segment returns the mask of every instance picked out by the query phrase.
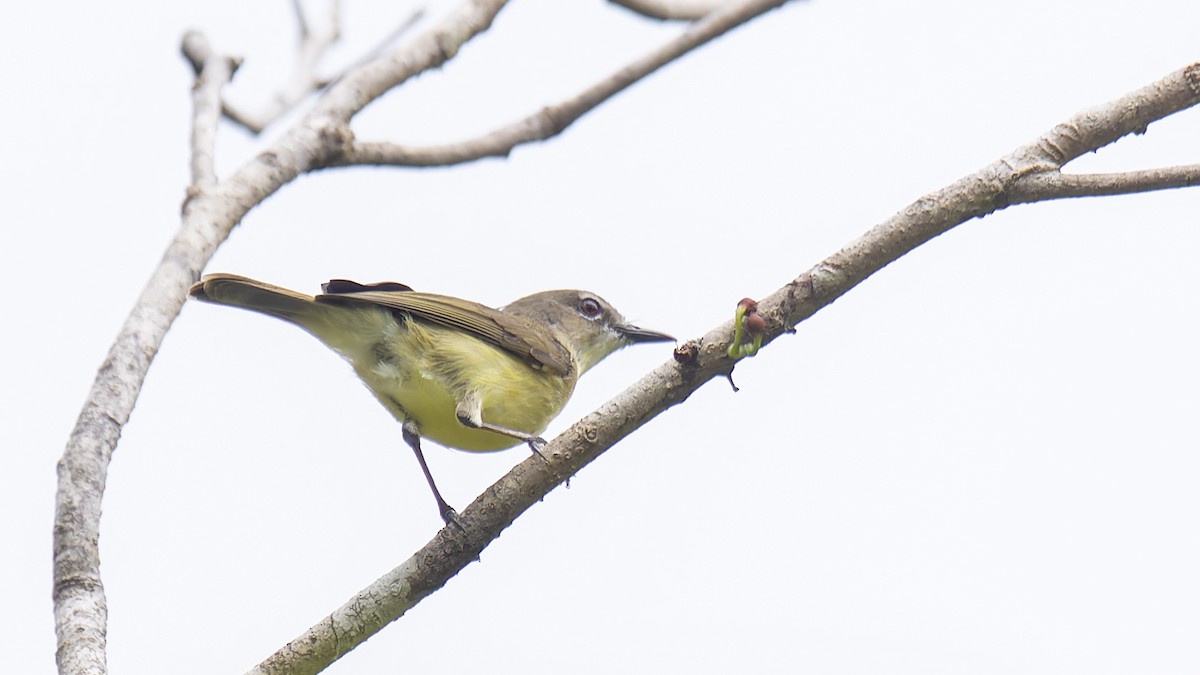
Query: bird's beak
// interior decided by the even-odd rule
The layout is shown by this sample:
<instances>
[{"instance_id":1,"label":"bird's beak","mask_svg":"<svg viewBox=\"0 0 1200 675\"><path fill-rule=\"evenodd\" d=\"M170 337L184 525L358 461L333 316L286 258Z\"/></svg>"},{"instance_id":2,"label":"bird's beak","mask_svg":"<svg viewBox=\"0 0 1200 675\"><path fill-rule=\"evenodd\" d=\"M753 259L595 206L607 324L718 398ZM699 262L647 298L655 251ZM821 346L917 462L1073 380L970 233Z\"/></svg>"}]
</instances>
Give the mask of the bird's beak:
<instances>
[{"instance_id":1,"label":"bird's beak","mask_svg":"<svg viewBox=\"0 0 1200 675\"><path fill-rule=\"evenodd\" d=\"M675 338L664 333L645 329L630 325L620 325L614 327L618 333L622 335L628 343L654 342L675 341Z\"/></svg>"}]
</instances>

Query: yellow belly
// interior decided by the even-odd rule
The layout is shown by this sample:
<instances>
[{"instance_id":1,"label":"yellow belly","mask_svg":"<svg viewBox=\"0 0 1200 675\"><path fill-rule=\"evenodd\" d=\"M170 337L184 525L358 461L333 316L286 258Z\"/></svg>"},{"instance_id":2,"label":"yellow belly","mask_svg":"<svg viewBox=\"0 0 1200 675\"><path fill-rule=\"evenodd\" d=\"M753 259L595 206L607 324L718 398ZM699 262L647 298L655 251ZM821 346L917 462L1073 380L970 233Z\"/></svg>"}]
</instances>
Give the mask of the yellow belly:
<instances>
[{"instance_id":1,"label":"yellow belly","mask_svg":"<svg viewBox=\"0 0 1200 675\"><path fill-rule=\"evenodd\" d=\"M398 389L379 391L398 403L405 413L416 422L421 436L448 447L471 451L495 451L512 447L522 442L509 436L467 427L460 422L455 414L457 402L448 386L436 380L420 377L406 379ZM540 434L561 409L561 405L548 403L545 396L538 395L535 387L490 386L482 390L483 407L481 416L484 421L534 435ZM402 415L392 411L399 419Z\"/></svg>"},{"instance_id":2,"label":"yellow belly","mask_svg":"<svg viewBox=\"0 0 1200 675\"><path fill-rule=\"evenodd\" d=\"M564 406L574 387L575 377L563 377L537 369L504 350L459 331L410 321L397 322L390 313L381 313L374 334L379 338L370 344L333 344L337 340L319 335L351 362L359 376L389 411L401 421L413 420L421 436L448 447L471 451L494 451L512 447L522 442L512 437L463 426L455 414L460 402L476 396L481 403L482 421L531 434L540 434Z\"/></svg>"}]
</instances>

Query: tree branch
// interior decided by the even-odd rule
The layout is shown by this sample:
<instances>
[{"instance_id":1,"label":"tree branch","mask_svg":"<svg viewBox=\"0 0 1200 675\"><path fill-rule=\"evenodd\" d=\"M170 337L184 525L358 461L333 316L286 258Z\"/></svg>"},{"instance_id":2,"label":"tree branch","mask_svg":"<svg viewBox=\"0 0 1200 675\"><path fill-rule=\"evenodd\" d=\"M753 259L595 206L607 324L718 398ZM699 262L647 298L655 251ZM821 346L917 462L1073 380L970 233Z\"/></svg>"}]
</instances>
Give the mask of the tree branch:
<instances>
[{"instance_id":1,"label":"tree branch","mask_svg":"<svg viewBox=\"0 0 1200 675\"><path fill-rule=\"evenodd\" d=\"M731 0L608 0L614 4L619 5L647 17L662 20L697 20L726 4Z\"/></svg>"},{"instance_id":2,"label":"tree branch","mask_svg":"<svg viewBox=\"0 0 1200 675\"><path fill-rule=\"evenodd\" d=\"M629 86L690 51L754 18L785 4L789 0L751 0L742 2L730 1L685 30L678 36L650 53L637 59L575 96L559 103L547 106L523 119L473 139L450 144L420 147L384 142L354 141L342 156L334 158L328 166L333 167L356 165L443 166L468 162L487 157L505 157L518 145L545 140L557 135L580 117Z\"/></svg>"},{"instance_id":3,"label":"tree branch","mask_svg":"<svg viewBox=\"0 0 1200 675\"><path fill-rule=\"evenodd\" d=\"M222 112L230 119L256 134L284 114L311 93L322 86L324 81L317 77L316 72L319 63L328 49L340 40L340 0L331 0L327 28L321 31L315 30L300 0L293 0L293 8L297 22L299 41L296 60L291 77L263 109L256 114L245 112L225 101Z\"/></svg>"},{"instance_id":4,"label":"tree branch","mask_svg":"<svg viewBox=\"0 0 1200 675\"><path fill-rule=\"evenodd\" d=\"M1073 197L1125 194L1200 185L1200 164L1107 174L1063 174L1061 168L1076 158L1105 146L1126 135L1145 133L1151 123L1193 105L1200 96L1200 67L1195 64L1104 105L1080 112L1041 137L1002 160L1016 171L1004 195L1006 205Z\"/></svg>"},{"instance_id":5,"label":"tree branch","mask_svg":"<svg viewBox=\"0 0 1200 675\"><path fill-rule=\"evenodd\" d=\"M663 364L551 441L542 451L543 457L531 456L490 487L458 515L463 528L446 527L410 558L249 672L253 675L318 672L406 612L479 557L483 549L528 508L628 434L667 409L683 401L710 379L731 374L736 363L725 354L734 332L730 321L677 348L675 360ZM1079 114L996 162L918 200L819 263L758 303L758 313L766 319L764 346L836 300L871 275L922 244L960 224L1018 202L1026 177L1057 172L1059 164L1101 147L1129 133L1144 131L1149 124L1200 102L1200 63L1196 63L1108 104ZM1137 192L1144 183L1134 179L1123 181L1129 192ZM1072 196L1067 186L1040 199Z\"/></svg>"},{"instance_id":6,"label":"tree branch","mask_svg":"<svg viewBox=\"0 0 1200 675\"><path fill-rule=\"evenodd\" d=\"M423 15L423 10L415 10L389 35L377 46L338 75L331 78L321 77L317 74L318 65L328 50L341 39L340 0L331 0L327 30L317 32L299 0L294 0L294 8L297 18L300 42L296 61L291 78L261 111L253 113L241 109L227 101L223 103L222 113L229 119L256 135L291 110L313 92L325 87L332 81L380 55L387 46L392 44L411 29Z\"/></svg>"},{"instance_id":7,"label":"tree branch","mask_svg":"<svg viewBox=\"0 0 1200 675\"><path fill-rule=\"evenodd\" d=\"M213 54L199 33L188 33L182 49L198 74L195 123L207 128L193 131L193 182L187 190L181 226L131 312L100 369L59 462L54 531L54 565L53 594L58 645L56 656L60 673L106 673L105 637L108 610L99 568L98 539L102 497L113 452L134 405L147 372L165 334L182 307L186 292L232 229L250 209L329 152L328 119L346 120L381 93L421 70L439 65L464 42L488 27L505 0L477 0L466 2L423 37L395 54L411 67L382 76L382 58L361 68L330 89L322 105L282 139L223 183L214 183L212 163L214 135L211 131L212 110L219 104L220 73L232 73L233 60Z\"/></svg>"},{"instance_id":8,"label":"tree branch","mask_svg":"<svg viewBox=\"0 0 1200 675\"><path fill-rule=\"evenodd\" d=\"M53 594L57 642L56 659L61 673L106 673L105 637L107 625L107 605L100 574L98 545L101 502L112 452L132 409L147 370L170 323L181 307L184 294L194 275L183 263L188 259L181 233L172 244L150 283L143 292L100 369L57 468L58 486L55 505ZM214 53L199 33L188 33L181 49L196 71L192 141L192 181L188 196L200 195L216 183L213 161L221 89L232 75L237 63Z\"/></svg>"},{"instance_id":9,"label":"tree branch","mask_svg":"<svg viewBox=\"0 0 1200 675\"><path fill-rule=\"evenodd\" d=\"M331 157L341 154L350 145L349 121L366 105L399 84L452 58L466 42L488 28L507 0L465 0L433 26L410 41L350 70L325 90L308 114L271 146L225 180L218 182L214 171L215 115L222 88L237 66L236 60L214 54L200 33L186 34L182 48L196 72L192 140L192 181L184 201L181 226L120 331L98 374L59 463L54 534L54 595L60 673L106 673L105 640L107 608L99 567L98 545L100 508L112 455L150 365L168 328L180 311L188 287L195 281L218 247L250 209L303 172L328 165Z\"/></svg>"},{"instance_id":10,"label":"tree branch","mask_svg":"<svg viewBox=\"0 0 1200 675\"><path fill-rule=\"evenodd\" d=\"M217 129L221 114L221 92L230 81L240 64L240 59L215 55L203 34L190 30L182 39L181 52L192 65L197 77L193 90L193 117L191 141L191 184L193 188L210 187L216 184L215 153Z\"/></svg>"},{"instance_id":11,"label":"tree branch","mask_svg":"<svg viewBox=\"0 0 1200 675\"><path fill-rule=\"evenodd\" d=\"M1094 174L1066 174L1055 171L1046 171L1024 176L1013 185L1010 193L1014 203L1021 203L1063 198L1128 194L1200 185L1200 164L1187 165L1118 173Z\"/></svg>"}]
</instances>

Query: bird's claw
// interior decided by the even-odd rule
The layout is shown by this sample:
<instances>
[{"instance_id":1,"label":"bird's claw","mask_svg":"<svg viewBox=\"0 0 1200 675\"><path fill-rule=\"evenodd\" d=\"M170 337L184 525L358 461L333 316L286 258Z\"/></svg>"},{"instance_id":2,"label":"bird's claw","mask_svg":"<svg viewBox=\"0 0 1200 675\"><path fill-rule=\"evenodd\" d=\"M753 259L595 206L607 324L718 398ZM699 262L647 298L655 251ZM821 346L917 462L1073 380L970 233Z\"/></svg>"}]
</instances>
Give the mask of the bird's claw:
<instances>
[{"instance_id":1,"label":"bird's claw","mask_svg":"<svg viewBox=\"0 0 1200 675\"><path fill-rule=\"evenodd\" d=\"M465 528L459 518L456 510L447 504L443 503L439 507L440 514L446 526L453 526L461 532L465 532Z\"/></svg>"},{"instance_id":2,"label":"bird's claw","mask_svg":"<svg viewBox=\"0 0 1200 675\"><path fill-rule=\"evenodd\" d=\"M541 451L547 444L547 441L539 436L532 436L527 442L532 452L539 456L544 461L548 461L545 456Z\"/></svg>"}]
</instances>

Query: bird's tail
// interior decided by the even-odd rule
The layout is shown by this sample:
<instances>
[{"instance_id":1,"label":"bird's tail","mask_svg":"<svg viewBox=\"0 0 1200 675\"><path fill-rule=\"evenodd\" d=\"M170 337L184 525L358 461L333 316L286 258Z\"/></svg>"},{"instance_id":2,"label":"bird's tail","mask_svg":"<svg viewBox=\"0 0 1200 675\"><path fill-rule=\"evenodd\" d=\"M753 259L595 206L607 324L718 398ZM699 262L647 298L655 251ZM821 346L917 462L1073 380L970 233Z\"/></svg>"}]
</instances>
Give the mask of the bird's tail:
<instances>
[{"instance_id":1,"label":"bird's tail","mask_svg":"<svg viewBox=\"0 0 1200 675\"><path fill-rule=\"evenodd\" d=\"M330 310L328 306L318 303L311 296L244 277L230 274L213 274L204 277L189 289L189 295L195 299L216 304L243 308L276 317L296 324L311 331L318 324L325 320Z\"/></svg>"}]
</instances>

